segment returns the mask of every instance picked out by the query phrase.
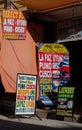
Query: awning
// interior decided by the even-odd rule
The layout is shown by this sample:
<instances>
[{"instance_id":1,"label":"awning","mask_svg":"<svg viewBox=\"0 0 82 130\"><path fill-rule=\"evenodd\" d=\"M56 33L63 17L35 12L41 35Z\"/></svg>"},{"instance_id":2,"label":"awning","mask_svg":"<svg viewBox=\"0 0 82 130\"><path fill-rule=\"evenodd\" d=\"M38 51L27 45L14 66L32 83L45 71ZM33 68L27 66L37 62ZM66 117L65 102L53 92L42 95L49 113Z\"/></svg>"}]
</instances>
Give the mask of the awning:
<instances>
[{"instance_id":1,"label":"awning","mask_svg":"<svg viewBox=\"0 0 82 130\"><path fill-rule=\"evenodd\" d=\"M29 9L35 10L41 12L39 11L44 11L58 8L62 8L68 6L79 4L82 2L82 0L68 0L70 1L66 0L61 1L63 0L16 0L15 2L21 5L25 6Z\"/></svg>"}]
</instances>

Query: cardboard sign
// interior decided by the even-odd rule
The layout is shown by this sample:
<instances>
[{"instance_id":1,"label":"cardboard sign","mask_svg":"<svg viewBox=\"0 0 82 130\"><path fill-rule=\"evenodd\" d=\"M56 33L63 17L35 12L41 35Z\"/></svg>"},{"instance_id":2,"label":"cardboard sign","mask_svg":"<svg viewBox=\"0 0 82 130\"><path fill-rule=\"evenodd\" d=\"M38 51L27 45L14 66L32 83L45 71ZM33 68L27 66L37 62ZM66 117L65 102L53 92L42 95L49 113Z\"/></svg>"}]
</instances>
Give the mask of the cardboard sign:
<instances>
[{"instance_id":1,"label":"cardboard sign","mask_svg":"<svg viewBox=\"0 0 82 130\"><path fill-rule=\"evenodd\" d=\"M32 114L30 115L35 114L35 106L36 92L36 76L32 75L24 74L17 74L17 88L16 97L16 101L15 114L20 114L18 115L23 114Z\"/></svg>"}]
</instances>

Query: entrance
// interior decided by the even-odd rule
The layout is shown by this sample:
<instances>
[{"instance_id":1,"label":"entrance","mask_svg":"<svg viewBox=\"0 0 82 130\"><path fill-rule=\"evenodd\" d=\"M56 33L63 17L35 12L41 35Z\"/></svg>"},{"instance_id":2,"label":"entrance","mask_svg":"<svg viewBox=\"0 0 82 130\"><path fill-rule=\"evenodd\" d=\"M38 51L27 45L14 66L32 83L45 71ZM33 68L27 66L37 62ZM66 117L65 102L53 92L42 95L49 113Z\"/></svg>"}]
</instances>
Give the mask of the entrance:
<instances>
[{"instance_id":1,"label":"entrance","mask_svg":"<svg viewBox=\"0 0 82 130\"><path fill-rule=\"evenodd\" d=\"M82 108L82 101L79 99L82 99L82 77L81 79L82 75L82 60L81 62L82 58L81 60L82 52L82 41L81 40L79 41L75 41L63 43L66 48L68 49L70 57L70 86L72 86L76 87L75 96L76 94L76 106L81 106Z\"/></svg>"}]
</instances>

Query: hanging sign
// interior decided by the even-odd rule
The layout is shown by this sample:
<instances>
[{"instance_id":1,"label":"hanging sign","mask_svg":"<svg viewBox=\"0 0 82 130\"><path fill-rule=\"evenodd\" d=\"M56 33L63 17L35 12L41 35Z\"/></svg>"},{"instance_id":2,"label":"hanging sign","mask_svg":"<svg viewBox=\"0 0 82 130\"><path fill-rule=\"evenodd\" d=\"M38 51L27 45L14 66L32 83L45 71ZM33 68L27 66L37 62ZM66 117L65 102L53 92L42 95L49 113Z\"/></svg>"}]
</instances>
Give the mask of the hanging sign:
<instances>
[{"instance_id":1,"label":"hanging sign","mask_svg":"<svg viewBox=\"0 0 82 130\"><path fill-rule=\"evenodd\" d=\"M25 39L26 37L26 33L27 21L25 19L25 17L24 17L22 12L21 11L11 10L3 10L3 23L2 21L3 29L3 38L8 39Z\"/></svg>"},{"instance_id":2,"label":"hanging sign","mask_svg":"<svg viewBox=\"0 0 82 130\"><path fill-rule=\"evenodd\" d=\"M18 74L17 77L17 88L16 97L16 101L15 114L20 114L18 115L23 114L32 114L30 115L35 114L35 106L36 92L36 76L32 75L24 74Z\"/></svg>"},{"instance_id":3,"label":"hanging sign","mask_svg":"<svg viewBox=\"0 0 82 130\"><path fill-rule=\"evenodd\" d=\"M39 69L39 80L40 96L40 102L41 102L46 105L53 105L57 102L55 102L55 96L53 95L57 95L58 90L58 86L62 86L67 83L69 82L70 78L69 60L69 54L67 50L63 45L52 43L53 44L46 43L42 44L44 43L39 43L38 49L39 49L38 53Z\"/></svg>"},{"instance_id":4,"label":"hanging sign","mask_svg":"<svg viewBox=\"0 0 82 130\"><path fill-rule=\"evenodd\" d=\"M59 87L58 92L58 98L57 111L57 115L66 116L72 116L73 114L74 100L74 92L75 88L73 87Z\"/></svg>"}]
</instances>

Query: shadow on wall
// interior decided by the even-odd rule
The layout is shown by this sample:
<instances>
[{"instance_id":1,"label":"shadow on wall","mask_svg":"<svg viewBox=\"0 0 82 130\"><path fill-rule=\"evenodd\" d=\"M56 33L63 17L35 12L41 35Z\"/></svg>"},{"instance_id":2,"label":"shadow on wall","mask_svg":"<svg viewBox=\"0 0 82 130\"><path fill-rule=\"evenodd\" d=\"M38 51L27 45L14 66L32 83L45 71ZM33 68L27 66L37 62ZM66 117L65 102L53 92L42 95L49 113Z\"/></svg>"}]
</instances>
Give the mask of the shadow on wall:
<instances>
[{"instance_id":1,"label":"shadow on wall","mask_svg":"<svg viewBox=\"0 0 82 130\"><path fill-rule=\"evenodd\" d=\"M32 22L28 21L28 24L27 29L35 42L37 43L38 42L42 42L43 40L43 24L39 23Z\"/></svg>"}]
</instances>

